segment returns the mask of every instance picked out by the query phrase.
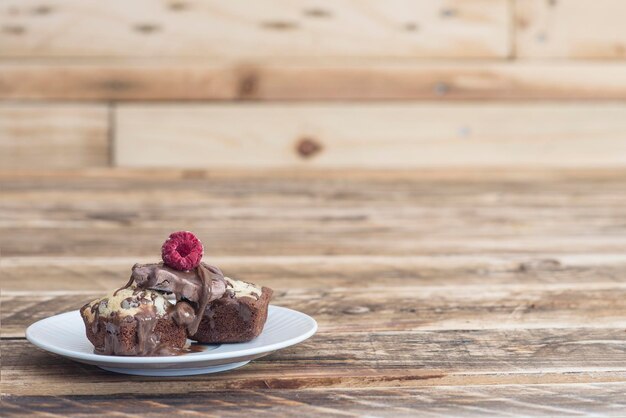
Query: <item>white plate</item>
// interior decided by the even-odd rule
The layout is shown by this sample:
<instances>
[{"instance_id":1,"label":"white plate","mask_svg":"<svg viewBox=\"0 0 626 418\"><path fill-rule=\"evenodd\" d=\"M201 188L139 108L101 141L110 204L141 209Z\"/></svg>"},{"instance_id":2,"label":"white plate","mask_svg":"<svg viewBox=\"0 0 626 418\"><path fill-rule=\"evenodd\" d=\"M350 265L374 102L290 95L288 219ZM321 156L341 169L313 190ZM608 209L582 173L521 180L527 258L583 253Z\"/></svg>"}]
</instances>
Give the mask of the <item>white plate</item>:
<instances>
[{"instance_id":1,"label":"white plate","mask_svg":"<svg viewBox=\"0 0 626 418\"><path fill-rule=\"evenodd\" d=\"M26 337L33 344L47 351L69 358L78 362L95 365L106 370L120 373L149 376L179 376L219 372L243 366L252 360L269 354L277 350L302 342L314 334L317 329L317 322L308 315L286 308L270 305L265 326L260 336L250 342L233 344L201 345L203 351L189 353L178 356L150 357L130 357L101 355L93 353L94 347L85 336L85 327L78 310L57 315L38 321L26 329Z\"/></svg>"}]
</instances>

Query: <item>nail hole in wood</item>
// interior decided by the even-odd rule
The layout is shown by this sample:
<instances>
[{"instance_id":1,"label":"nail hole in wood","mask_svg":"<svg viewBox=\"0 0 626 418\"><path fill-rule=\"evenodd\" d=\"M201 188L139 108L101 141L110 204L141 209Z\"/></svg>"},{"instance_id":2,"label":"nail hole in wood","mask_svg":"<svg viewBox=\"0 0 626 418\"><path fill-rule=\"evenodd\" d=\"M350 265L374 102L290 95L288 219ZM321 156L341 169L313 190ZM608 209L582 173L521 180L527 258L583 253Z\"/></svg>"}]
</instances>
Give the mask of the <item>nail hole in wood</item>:
<instances>
[{"instance_id":1,"label":"nail hole in wood","mask_svg":"<svg viewBox=\"0 0 626 418\"><path fill-rule=\"evenodd\" d=\"M443 82L440 82L436 83L434 88L435 94L439 96L443 96L447 94L449 92L450 88L450 87L447 83Z\"/></svg>"},{"instance_id":2,"label":"nail hole in wood","mask_svg":"<svg viewBox=\"0 0 626 418\"><path fill-rule=\"evenodd\" d=\"M284 21L266 21L260 23L260 26L265 29L274 30L293 30L297 28L298 26L299 25L294 22Z\"/></svg>"},{"instance_id":3,"label":"nail hole in wood","mask_svg":"<svg viewBox=\"0 0 626 418\"><path fill-rule=\"evenodd\" d=\"M404 26L404 30L406 31L413 32L418 30L419 28L418 24L414 22L407 22Z\"/></svg>"},{"instance_id":4,"label":"nail hole in wood","mask_svg":"<svg viewBox=\"0 0 626 418\"><path fill-rule=\"evenodd\" d=\"M455 9L451 8L443 8L442 10L441 8L440 16L444 18L449 18L453 17L457 15L457 11Z\"/></svg>"},{"instance_id":5,"label":"nail hole in wood","mask_svg":"<svg viewBox=\"0 0 626 418\"><path fill-rule=\"evenodd\" d=\"M303 14L308 17L317 18L328 18L332 17L332 13L329 11L324 9L318 8L310 8L312 9L307 9L303 10Z\"/></svg>"},{"instance_id":6,"label":"nail hole in wood","mask_svg":"<svg viewBox=\"0 0 626 418\"><path fill-rule=\"evenodd\" d=\"M142 23L144 24L138 24L134 26L134 30L143 34L149 34L160 30L161 29L159 25L147 23Z\"/></svg>"}]
</instances>

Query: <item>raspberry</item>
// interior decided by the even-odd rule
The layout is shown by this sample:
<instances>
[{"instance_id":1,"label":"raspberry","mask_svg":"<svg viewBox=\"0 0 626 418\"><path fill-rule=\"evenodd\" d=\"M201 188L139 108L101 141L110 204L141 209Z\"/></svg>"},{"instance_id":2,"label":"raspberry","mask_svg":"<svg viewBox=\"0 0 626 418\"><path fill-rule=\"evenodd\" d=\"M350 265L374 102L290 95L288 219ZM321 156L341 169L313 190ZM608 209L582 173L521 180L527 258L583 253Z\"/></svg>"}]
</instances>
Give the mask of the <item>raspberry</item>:
<instances>
[{"instance_id":1,"label":"raspberry","mask_svg":"<svg viewBox=\"0 0 626 418\"><path fill-rule=\"evenodd\" d=\"M197 267L200 263L203 253L203 246L199 239L192 233L187 231L181 231L172 233L162 246L162 259L166 265L174 269L182 271L188 271Z\"/></svg>"}]
</instances>

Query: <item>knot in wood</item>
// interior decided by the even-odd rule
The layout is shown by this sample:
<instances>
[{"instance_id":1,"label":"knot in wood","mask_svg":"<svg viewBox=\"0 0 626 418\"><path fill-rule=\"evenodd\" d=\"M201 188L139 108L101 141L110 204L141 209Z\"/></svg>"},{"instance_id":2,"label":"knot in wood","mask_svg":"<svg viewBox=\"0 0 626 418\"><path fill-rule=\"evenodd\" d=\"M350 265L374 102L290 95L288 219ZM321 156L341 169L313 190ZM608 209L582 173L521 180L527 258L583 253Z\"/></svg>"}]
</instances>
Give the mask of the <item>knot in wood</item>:
<instances>
[{"instance_id":1,"label":"knot in wood","mask_svg":"<svg viewBox=\"0 0 626 418\"><path fill-rule=\"evenodd\" d=\"M319 153L322 149L322 145L318 142L311 138L305 137L300 139L296 145L296 150L299 155L303 158L310 158Z\"/></svg>"}]
</instances>

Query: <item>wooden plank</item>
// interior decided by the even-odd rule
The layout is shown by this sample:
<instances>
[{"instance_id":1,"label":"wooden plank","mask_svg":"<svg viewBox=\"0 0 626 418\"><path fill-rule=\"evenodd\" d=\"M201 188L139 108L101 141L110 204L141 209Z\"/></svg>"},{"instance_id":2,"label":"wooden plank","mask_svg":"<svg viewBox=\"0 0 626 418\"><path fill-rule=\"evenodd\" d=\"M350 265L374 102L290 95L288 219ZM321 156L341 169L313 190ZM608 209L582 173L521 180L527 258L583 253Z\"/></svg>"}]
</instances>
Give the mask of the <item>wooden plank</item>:
<instances>
[{"instance_id":1,"label":"wooden plank","mask_svg":"<svg viewBox=\"0 0 626 418\"><path fill-rule=\"evenodd\" d=\"M173 229L193 229L204 240L206 252L214 257L297 255L302 256L339 255L496 255L522 254L531 258L568 254L619 254L626 240L623 206L626 200L623 174L609 179L552 179L546 175L530 181L481 180L467 179L438 181L435 177L408 176L401 180L391 176L364 175L359 178L346 178L339 173L326 173L324 178L307 177L293 178L286 174L262 176L252 173L230 177L192 176L181 179L143 175L116 178L108 176L48 177L47 173L32 177L8 177L0 183L4 192L0 210L5 222L0 225L3 237L12 244L3 249L5 257L24 256L155 257L163 240Z\"/></svg>"},{"instance_id":2,"label":"wooden plank","mask_svg":"<svg viewBox=\"0 0 626 418\"><path fill-rule=\"evenodd\" d=\"M400 285L407 286L512 285L620 283L626 275L626 254L544 254L536 257L521 255L495 256L474 255L464 256L280 256L249 256L245 257L211 256L211 262L219 266L228 274L239 279L264 284L275 289L290 289L296 285L300 289L346 288L357 283L362 290L374 287ZM124 257L3 257L0 266L3 277L1 287L4 295L44 295L67 292L97 293L113 289L130 274L130 268L136 261L153 261L155 256L142 258ZM362 280L364 276L375 277L376 281Z\"/></svg>"},{"instance_id":3,"label":"wooden plank","mask_svg":"<svg viewBox=\"0 0 626 418\"><path fill-rule=\"evenodd\" d=\"M260 66L258 73L251 71L256 77L255 89L244 97L253 99L304 100L402 100L417 99L440 100L516 100L549 99L583 100L592 99L619 99L626 96L626 67L621 63L544 63L522 62L448 63L382 63L320 65L295 64Z\"/></svg>"},{"instance_id":4,"label":"wooden plank","mask_svg":"<svg viewBox=\"0 0 626 418\"><path fill-rule=\"evenodd\" d=\"M5 190L19 191L47 190L76 188L81 189L87 184L99 190L113 182L126 182L133 185L138 184L154 188L157 184L167 188L173 184L201 184L208 181L226 182L257 181L257 187L265 191L263 184L271 186L278 178L287 185L292 181L305 181L314 185L319 181L323 181L342 179L349 184L353 181L369 181L391 187L395 185L440 183L446 185L446 189L455 190L460 184L464 187L483 187L485 183L499 187L503 185L516 186L545 182L551 187L555 186L568 188L574 182L601 182L613 187L620 184L626 174L626 169L618 167L588 168L525 168L483 167L469 168L459 167L408 169L330 169L326 170L306 169L254 169L250 170L234 169L145 169L117 168L96 168L47 170L44 178L42 170L0 170L0 180ZM359 196L368 190L353 190L354 195ZM332 184L343 184L341 181Z\"/></svg>"},{"instance_id":5,"label":"wooden plank","mask_svg":"<svg viewBox=\"0 0 626 418\"><path fill-rule=\"evenodd\" d=\"M626 29L623 23L623 17L626 13L626 4L620 0L601 0L597 1L581 0L553 1L537 0L515 0L515 52L518 57L531 58L569 58L616 59L623 60L626 56Z\"/></svg>"},{"instance_id":6,"label":"wooden plank","mask_svg":"<svg viewBox=\"0 0 626 418\"><path fill-rule=\"evenodd\" d=\"M344 287L332 286L304 289L300 286L301 281L293 280L287 286L279 287L270 280L257 283L272 287L277 291L272 303L302 311L316 318L323 332L372 332L418 330L498 329L507 330L538 328L574 328L584 326L618 327L626 323L626 283L555 284L527 285L521 283L514 285L447 285L427 286L415 284L416 280L367 287L362 289L356 281ZM24 337L25 328L35 321L55 314L78 309L89 301L102 296L104 292L81 292L77 291L31 294L21 292L14 296L3 289L2 304L2 337ZM126 281L122 275L108 291L123 286ZM47 286L42 277L41 287Z\"/></svg>"},{"instance_id":7,"label":"wooden plank","mask_svg":"<svg viewBox=\"0 0 626 418\"><path fill-rule=\"evenodd\" d=\"M114 63L95 59L87 61L74 61L70 64L60 63L56 60L34 63L30 61L12 62L0 61L0 99L37 100L129 100L138 99L147 100L170 99L190 100L205 99L235 99L245 79L244 70L235 65L221 64L207 64L201 61L188 64L176 63L166 64L150 61L135 63Z\"/></svg>"},{"instance_id":8,"label":"wooden plank","mask_svg":"<svg viewBox=\"0 0 626 418\"><path fill-rule=\"evenodd\" d=\"M357 387L500 384L515 383L563 383L599 381L623 381L626 377L626 334L622 327L598 329L473 330L336 333L321 332L311 339L258 360L243 368L225 374L194 376L180 379L178 384L147 377L117 375L103 371L94 366L84 365L44 352L22 339L5 339L1 340L3 356L2 380L12 384L4 389L5 394L22 395L115 394L120 393L174 394L223 389ZM137 382L152 382L144 386Z\"/></svg>"},{"instance_id":9,"label":"wooden plank","mask_svg":"<svg viewBox=\"0 0 626 418\"><path fill-rule=\"evenodd\" d=\"M4 169L45 169L107 166L109 162L108 129L108 110L106 106L94 105L0 104L0 166Z\"/></svg>"},{"instance_id":10,"label":"wooden plank","mask_svg":"<svg viewBox=\"0 0 626 418\"><path fill-rule=\"evenodd\" d=\"M271 0L258 1L251 4L241 1L227 3L211 0L190 4L154 2L147 0L133 2L132 7L120 0L105 2L68 0L47 4L32 0L6 0L3 6L0 22L3 32L0 57L152 57L156 56L231 57L382 57L502 57L508 54L508 2L504 0L418 0L393 0L382 3L372 0L356 3L344 0L313 7L307 0L298 0L279 4Z\"/></svg>"},{"instance_id":11,"label":"wooden plank","mask_svg":"<svg viewBox=\"0 0 626 418\"><path fill-rule=\"evenodd\" d=\"M535 167L601 167L626 165L626 106L622 104L569 105L559 106L543 104L382 104L348 104L196 105L121 105L116 112L116 163L123 167L269 168L273 167L364 168L408 168L458 166Z\"/></svg>"},{"instance_id":12,"label":"wooden plank","mask_svg":"<svg viewBox=\"0 0 626 418\"><path fill-rule=\"evenodd\" d=\"M215 257L230 255L242 256L303 255L394 255L493 254L498 255L521 254L539 258L544 254L618 253L626 244L623 227L617 218L589 229L580 224L573 230L556 219L547 232L538 231L550 222L537 220L533 223L517 224L512 218L508 227L498 232L496 223L472 227L469 219L453 231L440 220L441 224L428 226L421 223L407 226L386 224L312 222L307 224L294 221L281 223L277 221L257 226L253 223L221 223L183 222L155 227L132 227L100 228L94 225L47 228L43 227L0 227L1 234L9 239L12 245L3 252L8 256L27 256L35 252L48 256L124 256L131 254L137 257L154 259L165 237L175 229L191 229L200 236L213 237L213 241L205 239L205 250ZM601 235L613 226L617 229Z\"/></svg>"},{"instance_id":13,"label":"wooden plank","mask_svg":"<svg viewBox=\"0 0 626 418\"><path fill-rule=\"evenodd\" d=\"M626 406L622 396L626 388L625 383L597 383L593 384L474 386L453 386L441 387L326 390L227 390L171 396L122 394L112 397L100 394L89 396L72 395L62 396L8 396L3 399L10 417L14 414L41 413L90 415L110 411L132 415L141 415L150 410L162 415L195 414L214 414L218 416L240 416L242 409L255 416L287 417L296 415L302 417L332 416L353 417L369 415L385 417L428 416L440 417L458 415L471 417L496 416L524 416L547 415L577 416L582 414L604 416L618 416Z\"/></svg>"},{"instance_id":14,"label":"wooden plank","mask_svg":"<svg viewBox=\"0 0 626 418\"><path fill-rule=\"evenodd\" d=\"M123 63L98 60L80 61L12 61L0 63L0 98L26 100L215 100L251 99L256 100L406 100L417 99L440 100L522 100L545 99L574 100L626 100L626 64L618 62L555 62L547 63L525 62L445 63L414 61L372 60L344 63L340 60L324 63L302 60L274 60L243 64L228 62L209 64L200 60L161 60L132 60Z\"/></svg>"}]
</instances>

